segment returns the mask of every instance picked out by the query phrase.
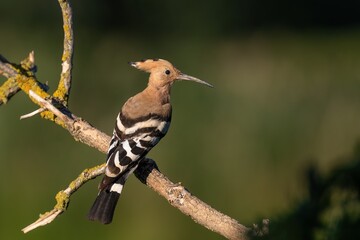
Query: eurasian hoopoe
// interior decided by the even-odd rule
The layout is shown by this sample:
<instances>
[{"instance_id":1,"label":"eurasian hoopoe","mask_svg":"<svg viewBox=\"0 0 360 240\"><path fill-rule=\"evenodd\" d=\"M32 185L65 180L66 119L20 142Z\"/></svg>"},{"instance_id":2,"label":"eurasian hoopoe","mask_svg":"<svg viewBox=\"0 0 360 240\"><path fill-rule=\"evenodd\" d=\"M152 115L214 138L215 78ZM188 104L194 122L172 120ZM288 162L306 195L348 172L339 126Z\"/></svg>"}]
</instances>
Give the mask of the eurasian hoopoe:
<instances>
[{"instance_id":1,"label":"eurasian hoopoe","mask_svg":"<svg viewBox=\"0 0 360 240\"><path fill-rule=\"evenodd\" d=\"M148 85L143 91L130 98L126 101L117 117L112 139L108 150L105 175L99 186L99 193L89 213L89 220L97 220L104 224L108 224L112 221L113 215L116 205L125 183L130 174L136 169L139 163L145 156L160 140L167 132L170 125L172 109L170 102L170 92L172 84L177 80L187 80L197 82L212 87L209 83L188 75L182 73L169 62L161 59L149 59L136 62L130 62L130 65L140 70L150 73Z\"/></svg>"}]
</instances>

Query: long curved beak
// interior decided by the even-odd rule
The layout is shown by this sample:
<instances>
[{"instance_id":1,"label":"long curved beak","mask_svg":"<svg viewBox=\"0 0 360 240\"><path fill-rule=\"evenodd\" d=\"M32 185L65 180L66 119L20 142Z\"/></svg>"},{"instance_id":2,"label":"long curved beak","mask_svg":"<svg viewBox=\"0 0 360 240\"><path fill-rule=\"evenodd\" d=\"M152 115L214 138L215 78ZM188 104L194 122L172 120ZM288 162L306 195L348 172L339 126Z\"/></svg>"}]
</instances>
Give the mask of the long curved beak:
<instances>
[{"instance_id":1,"label":"long curved beak","mask_svg":"<svg viewBox=\"0 0 360 240\"><path fill-rule=\"evenodd\" d=\"M209 87L213 87L214 86L210 84L205 81L199 79L195 77L190 76L182 73L180 73L177 79L180 80L184 80L196 82L202 84L203 84Z\"/></svg>"}]
</instances>

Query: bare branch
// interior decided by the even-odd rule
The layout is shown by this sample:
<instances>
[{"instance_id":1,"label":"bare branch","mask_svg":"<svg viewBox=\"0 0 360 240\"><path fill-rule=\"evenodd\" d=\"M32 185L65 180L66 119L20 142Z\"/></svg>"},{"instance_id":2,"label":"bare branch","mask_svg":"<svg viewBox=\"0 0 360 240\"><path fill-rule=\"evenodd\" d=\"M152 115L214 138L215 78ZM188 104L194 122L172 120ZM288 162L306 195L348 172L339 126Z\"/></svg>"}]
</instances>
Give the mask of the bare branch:
<instances>
[{"instance_id":1,"label":"bare branch","mask_svg":"<svg viewBox=\"0 0 360 240\"><path fill-rule=\"evenodd\" d=\"M69 185L66 189L61 191L57 193L55 198L56 200L56 204L52 210L43 214L41 214L38 220L24 228L21 230L25 233L29 232L39 227L50 223L58 216L66 210L70 201L70 196L84 184L88 181L100 175L104 172L105 168L105 164L100 165L90 169L86 169L73 181Z\"/></svg>"},{"instance_id":2,"label":"bare branch","mask_svg":"<svg viewBox=\"0 0 360 240\"><path fill-rule=\"evenodd\" d=\"M6 59L0 55L0 74L8 78L0 88L0 105L7 102L14 95L22 89L19 85L19 79L20 73L25 73L29 77L33 77L35 73L36 69L35 63L34 52L30 52L28 57L23 60L20 65L15 64L11 63Z\"/></svg>"},{"instance_id":3,"label":"bare branch","mask_svg":"<svg viewBox=\"0 0 360 240\"><path fill-rule=\"evenodd\" d=\"M48 90L48 86L37 81L35 75L36 69L34 53L32 50L27 57L19 64L9 63L4 57L0 55L0 73L9 79L0 87L0 104L5 103L14 95L21 90L28 94L29 90L33 90L43 97L49 97L49 95L46 91Z\"/></svg>"},{"instance_id":4,"label":"bare branch","mask_svg":"<svg viewBox=\"0 0 360 240\"><path fill-rule=\"evenodd\" d=\"M31 51L28 56L28 57L21 61L21 66L22 70L28 71L27 74L27 75L31 76L35 75L36 70L35 59L35 55L34 51Z\"/></svg>"},{"instance_id":5,"label":"bare branch","mask_svg":"<svg viewBox=\"0 0 360 240\"><path fill-rule=\"evenodd\" d=\"M104 153L106 153L111 138L104 133L98 130L92 126L87 122L71 113L68 109L62 109L62 112L58 109L48 101L45 100L33 91L29 91L29 96L35 100L41 107L45 108L55 115L63 124L63 127L68 130L75 140L80 141L90 146L95 148Z\"/></svg>"},{"instance_id":6,"label":"bare branch","mask_svg":"<svg viewBox=\"0 0 360 240\"><path fill-rule=\"evenodd\" d=\"M44 108L40 108L36 110L27 114L25 114L21 116L20 115L20 120L21 120L35 116L35 115L40 113L44 111L46 109Z\"/></svg>"},{"instance_id":7,"label":"bare branch","mask_svg":"<svg viewBox=\"0 0 360 240\"><path fill-rule=\"evenodd\" d=\"M7 77L11 77L0 87L0 104L9 100L14 94L20 90L27 94L31 91L35 93L43 99L50 99L57 107L63 114L67 113L67 109L59 100L61 101L61 99L55 98L47 93L48 88L47 84L43 84L36 79L35 74L36 70L34 52L32 51L27 58L22 61L21 64L15 64L8 62L5 58L0 55L0 73ZM52 121L61 126L64 127L64 122L50 111L44 111L39 115L43 118ZM41 106L39 102L32 97L29 98L36 104Z\"/></svg>"},{"instance_id":8,"label":"bare branch","mask_svg":"<svg viewBox=\"0 0 360 240\"><path fill-rule=\"evenodd\" d=\"M0 56L0 74L6 77L7 78L15 77L18 73L17 72L9 61L1 55Z\"/></svg>"},{"instance_id":9,"label":"bare branch","mask_svg":"<svg viewBox=\"0 0 360 240\"><path fill-rule=\"evenodd\" d=\"M0 87L0 105L3 104L7 103L15 94L21 90L18 85L16 79L12 78L8 78ZM1 63L0 65L1 67Z\"/></svg>"},{"instance_id":10,"label":"bare branch","mask_svg":"<svg viewBox=\"0 0 360 240\"><path fill-rule=\"evenodd\" d=\"M62 213L62 211L58 209L54 209L41 215L40 216L38 220L31 224L21 230L23 233L27 233L41 226L43 226L47 224L52 222L56 217Z\"/></svg>"},{"instance_id":11,"label":"bare branch","mask_svg":"<svg viewBox=\"0 0 360 240\"><path fill-rule=\"evenodd\" d=\"M239 240L243 240L247 239L252 230L240 224L235 220L211 207L193 195L180 183L173 183L164 175L159 171L157 169L156 163L151 159L145 158L134 173L138 179L147 185L156 192L163 197L173 206L186 215L191 217L198 224L202 225L210 230L220 234L228 239Z\"/></svg>"},{"instance_id":12,"label":"bare branch","mask_svg":"<svg viewBox=\"0 0 360 240\"><path fill-rule=\"evenodd\" d=\"M14 77L18 74L16 70L13 68L12 64L7 61L4 57L0 55L0 74L9 79L0 87L0 105L7 102L10 98L16 94L20 89L18 86L16 80L12 77Z\"/></svg>"},{"instance_id":13,"label":"bare branch","mask_svg":"<svg viewBox=\"0 0 360 240\"><path fill-rule=\"evenodd\" d=\"M68 117L49 102L45 100L35 93L34 91L30 90L29 91L29 97L30 97L36 100L41 107L42 105L42 108L50 110L53 113L64 122L70 121L70 119Z\"/></svg>"},{"instance_id":14,"label":"bare branch","mask_svg":"<svg viewBox=\"0 0 360 240\"><path fill-rule=\"evenodd\" d=\"M64 40L64 47L62 57L62 70L60 80L57 89L54 93L53 96L62 102L63 105L66 106L68 105L68 100L71 87L72 75L72 68L73 62L72 64L73 54L73 42L74 36L73 38L72 19L72 10L70 5L67 0L58 0L61 8L63 18Z\"/></svg>"}]
</instances>

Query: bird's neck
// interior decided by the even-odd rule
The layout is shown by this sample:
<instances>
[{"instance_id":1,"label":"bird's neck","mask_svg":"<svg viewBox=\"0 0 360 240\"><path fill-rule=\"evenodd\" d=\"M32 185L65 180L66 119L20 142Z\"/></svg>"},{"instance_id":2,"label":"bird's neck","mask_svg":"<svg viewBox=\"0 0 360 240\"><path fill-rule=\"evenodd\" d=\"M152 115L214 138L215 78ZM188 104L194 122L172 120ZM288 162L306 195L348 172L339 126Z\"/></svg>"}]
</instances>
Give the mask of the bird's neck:
<instances>
[{"instance_id":1,"label":"bird's neck","mask_svg":"<svg viewBox=\"0 0 360 240\"><path fill-rule=\"evenodd\" d=\"M149 83L145 91L152 96L153 96L156 98L163 104L169 103L170 101L171 86L170 84L166 84L161 86L152 84Z\"/></svg>"}]
</instances>

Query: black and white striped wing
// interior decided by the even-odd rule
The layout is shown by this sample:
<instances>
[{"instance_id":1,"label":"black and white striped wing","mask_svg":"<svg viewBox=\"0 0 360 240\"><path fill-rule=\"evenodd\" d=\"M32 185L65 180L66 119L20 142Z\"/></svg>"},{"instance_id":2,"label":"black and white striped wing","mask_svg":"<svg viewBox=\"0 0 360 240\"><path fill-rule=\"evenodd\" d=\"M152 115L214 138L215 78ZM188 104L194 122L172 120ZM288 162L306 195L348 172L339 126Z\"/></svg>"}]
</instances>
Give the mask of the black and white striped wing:
<instances>
[{"instance_id":1,"label":"black and white striped wing","mask_svg":"<svg viewBox=\"0 0 360 240\"><path fill-rule=\"evenodd\" d=\"M109 224L112 220L116 205L128 176L136 169L140 161L160 140L166 133L169 127L170 120L152 116L140 122L135 122L132 124L126 124L129 126L124 126L119 116L117 122L108 152L107 163L105 171L105 175L99 187L100 191L96 199L91 208L88 216L90 220L97 220L105 224Z\"/></svg>"},{"instance_id":2,"label":"black and white striped wing","mask_svg":"<svg viewBox=\"0 0 360 240\"><path fill-rule=\"evenodd\" d=\"M106 176L100 186L101 190L107 185L115 181L122 175L128 176L130 171L132 172L137 167L138 161L144 157L160 140L166 133L169 127L170 122L157 116L153 116L148 119L125 127L120 117L118 117L113 136L108 152L107 165L105 172Z\"/></svg>"}]
</instances>

